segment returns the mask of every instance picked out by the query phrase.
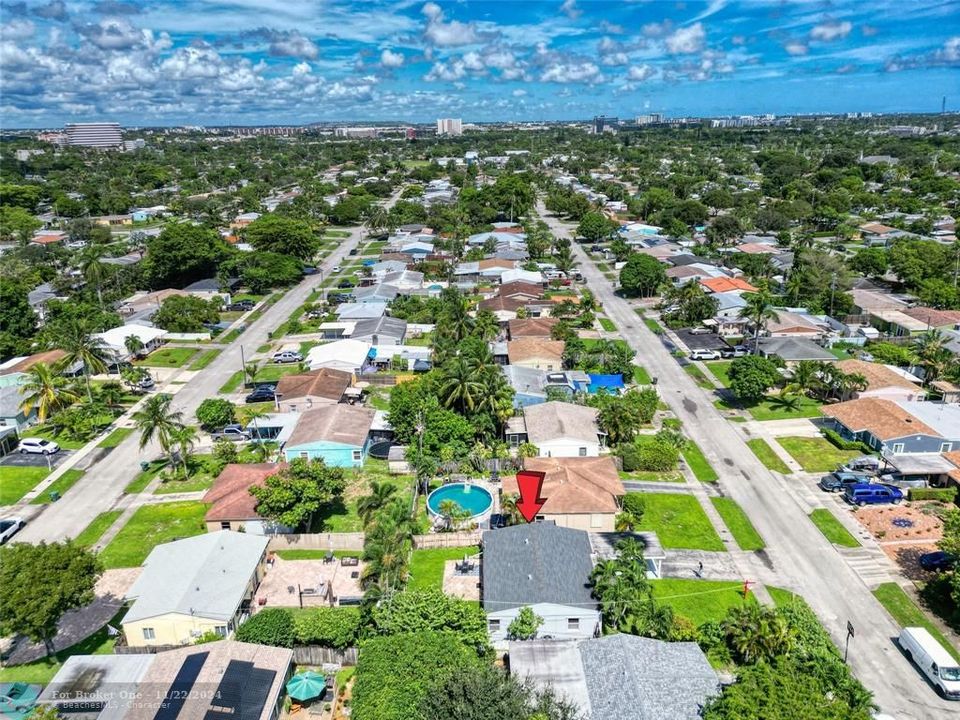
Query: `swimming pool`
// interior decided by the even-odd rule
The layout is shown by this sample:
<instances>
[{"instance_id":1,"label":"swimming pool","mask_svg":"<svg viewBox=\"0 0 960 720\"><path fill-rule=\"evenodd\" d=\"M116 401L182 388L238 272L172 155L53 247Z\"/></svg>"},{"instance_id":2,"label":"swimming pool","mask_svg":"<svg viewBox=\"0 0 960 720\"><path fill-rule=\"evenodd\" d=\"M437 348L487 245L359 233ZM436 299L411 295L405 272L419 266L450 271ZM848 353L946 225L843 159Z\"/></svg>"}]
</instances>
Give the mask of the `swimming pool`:
<instances>
[{"instance_id":1,"label":"swimming pool","mask_svg":"<svg viewBox=\"0 0 960 720\"><path fill-rule=\"evenodd\" d=\"M471 483L454 483L445 485L430 493L427 500L427 505L431 515L440 516L440 504L447 500L452 500L471 513L471 518L474 519L490 511L493 501L491 493L482 487Z\"/></svg>"}]
</instances>

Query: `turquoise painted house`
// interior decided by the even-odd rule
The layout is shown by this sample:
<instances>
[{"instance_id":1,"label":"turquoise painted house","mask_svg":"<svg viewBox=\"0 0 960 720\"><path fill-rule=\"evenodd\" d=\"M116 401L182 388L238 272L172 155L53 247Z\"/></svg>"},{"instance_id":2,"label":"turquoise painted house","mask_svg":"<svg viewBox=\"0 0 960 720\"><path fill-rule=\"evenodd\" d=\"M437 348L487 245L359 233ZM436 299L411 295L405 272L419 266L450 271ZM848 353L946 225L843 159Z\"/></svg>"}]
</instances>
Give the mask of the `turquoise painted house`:
<instances>
[{"instance_id":1,"label":"turquoise painted house","mask_svg":"<svg viewBox=\"0 0 960 720\"><path fill-rule=\"evenodd\" d=\"M376 412L370 408L345 404L336 404L313 409L301 414L292 434L283 449L287 462L299 458L323 460L329 467L361 467L365 461L371 441L370 432Z\"/></svg>"}]
</instances>

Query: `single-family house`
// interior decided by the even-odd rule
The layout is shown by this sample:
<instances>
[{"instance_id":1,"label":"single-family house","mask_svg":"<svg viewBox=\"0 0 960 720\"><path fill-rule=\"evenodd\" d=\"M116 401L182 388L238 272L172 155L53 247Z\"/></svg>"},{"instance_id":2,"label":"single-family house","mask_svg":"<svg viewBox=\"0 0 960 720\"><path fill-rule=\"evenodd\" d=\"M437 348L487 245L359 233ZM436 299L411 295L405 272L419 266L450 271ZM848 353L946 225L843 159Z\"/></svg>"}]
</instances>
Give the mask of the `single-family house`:
<instances>
[{"instance_id":1,"label":"single-family house","mask_svg":"<svg viewBox=\"0 0 960 720\"><path fill-rule=\"evenodd\" d=\"M825 328L817 323L807 314L781 309L776 309L774 317L767 320L764 326L766 333L771 337L797 337L814 339L825 333Z\"/></svg>"},{"instance_id":2,"label":"single-family house","mask_svg":"<svg viewBox=\"0 0 960 720\"><path fill-rule=\"evenodd\" d=\"M370 266L370 270L373 277L377 278L381 278L389 273L406 271L407 266L406 262L395 260L387 260L378 262Z\"/></svg>"},{"instance_id":3,"label":"single-family house","mask_svg":"<svg viewBox=\"0 0 960 720\"><path fill-rule=\"evenodd\" d=\"M712 277L699 280L701 285L707 293L742 292L756 292L757 288L742 278L738 277L723 277Z\"/></svg>"},{"instance_id":4,"label":"single-family house","mask_svg":"<svg viewBox=\"0 0 960 720\"><path fill-rule=\"evenodd\" d=\"M306 361L312 370L327 368L344 371L359 376L368 361L371 349L371 343L358 340L352 339L338 340L313 347L307 352Z\"/></svg>"},{"instance_id":5,"label":"single-family house","mask_svg":"<svg viewBox=\"0 0 960 720\"><path fill-rule=\"evenodd\" d=\"M372 347L370 363L378 369L387 369L394 363L399 363L403 369L418 371L426 371L431 368L430 361L433 349L427 346L409 345L401 345L389 343L382 343Z\"/></svg>"},{"instance_id":6,"label":"single-family house","mask_svg":"<svg viewBox=\"0 0 960 720\"><path fill-rule=\"evenodd\" d=\"M494 644L502 646L507 639L509 626L523 607L530 607L543 621L538 630L538 634L559 638L587 638L599 634L601 627L601 616L591 592L589 577L593 568L592 551L588 533L547 522L536 522L487 531L482 534L481 601L487 617L489 637Z\"/></svg>"},{"instance_id":7,"label":"single-family house","mask_svg":"<svg viewBox=\"0 0 960 720\"><path fill-rule=\"evenodd\" d=\"M283 449L287 461L299 458L323 460L329 467L360 467L364 463L370 443L370 432L376 412L371 408L345 404L335 404L303 412L292 434Z\"/></svg>"},{"instance_id":8,"label":"single-family house","mask_svg":"<svg viewBox=\"0 0 960 720\"><path fill-rule=\"evenodd\" d=\"M407 326L406 320L386 316L382 316L377 318L358 320L351 335L351 339L370 343L374 345L403 345L406 338Z\"/></svg>"},{"instance_id":9,"label":"single-family house","mask_svg":"<svg viewBox=\"0 0 960 720\"><path fill-rule=\"evenodd\" d=\"M530 641L511 641L508 646L509 672L521 681L527 680L540 690L551 689L562 699L573 705L580 716L589 720L698 720L706 703L721 692L719 679L700 647L695 642L672 642L619 633L586 639L537 639Z\"/></svg>"},{"instance_id":10,"label":"single-family house","mask_svg":"<svg viewBox=\"0 0 960 720\"><path fill-rule=\"evenodd\" d=\"M524 338L539 338L550 339L553 328L560 322L556 318L542 317L535 318L513 319L508 321L508 331L510 339L514 340Z\"/></svg>"},{"instance_id":11,"label":"single-family house","mask_svg":"<svg viewBox=\"0 0 960 720\"><path fill-rule=\"evenodd\" d=\"M319 406L340 403L348 387L352 385L354 378L352 373L341 370L324 367L302 374L287 375L280 378L276 386L277 406L281 412L302 412Z\"/></svg>"},{"instance_id":12,"label":"single-family house","mask_svg":"<svg viewBox=\"0 0 960 720\"><path fill-rule=\"evenodd\" d=\"M0 386L0 430L13 429L18 434L37 422L37 407L32 407L29 413L25 412L22 407L24 400L19 383Z\"/></svg>"},{"instance_id":13,"label":"single-family house","mask_svg":"<svg viewBox=\"0 0 960 720\"><path fill-rule=\"evenodd\" d=\"M609 456L594 457L546 457L528 458L524 460L524 471L543 474L541 497L546 499L536 519L553 520L558 526L575 528L592 532L613 532L615 516L619 511L620 499L625 493L616 465ZM515 476L505 476L502 482L502 493L507 494L518 494L518 485Z\"/></svg>"},{"instance_id":14,"label":"single-family house","mask_svg":"<svg viewBox=\"0 0 960 720\"><path fill-rule=\"evenodd\" d=\"M424 273L418 271L404 270L386 273L382 278L382 282L396 287L398 291L403 294L408 294L411 292L422 288L424 279Z\"/></svg>"},{"instance_id":15,"label":"single-family house","mask_svg":"<svg viewBox=\"0 0 960 720\"><path fill-rule=\"evenodd\" d=\"M822 407L823 414L832 420L834 428L846 439L859 440L884 454L892 456L915 453L947 453L960 448L960 406L937 403L910 401L899 401L867 397Z\"/></svg>"},{"instance_id":16,"label":"single-family house","mask_svg":"<svg viewBox=\"0 0 960 720\"><path fill-rule=\"evenodd\" d=\"M357 321L381 318L385 315L387 307L387 302L383 301L373 301L369 302L352 302L342 303L336 307L335 313L339 321L345 321L352 320Z\"/></svg>"},{"instance_id":17,"label":"single-family house","mask_svg":"<svg viewBox=\"0 0 960 720\"><path fill-rule=\"evenodd\" d=\"M39 230L31 237L30 244L39 245L44 247L59 244L68 239L69 235L68 232L56 230Z\"/></svg>"},{"instance_id":18,"label":"single-family house","mask_svg":"<svg viewBox=\"0 0 960 720\"><path fill-rule=\"evenodd\" d=\"M562 340L550 340L539 338L528 337L509 341L507 345L507 356L511 365L518 365L543 370L550 372L561 370L563 366L563 355L565 344Z\"/></svg>"},{"instance_id":19,"label":"single-family house","mask_svg":"<svg viewBox=\"0 0 960 720\"><path fill-rule=\"evenodd\" d=\"M199 299L209 302L218 300L224 305L229 305L232 300L231 292L240 284L239 278L226 278L222 281L217 278L205 278L194 282L186 286L183 290L188 294Z\"/></svg>"},{"instance_id":20,"label":"single-family house","mask_svg":"<svg viewBox=\"0 0 960 720\"><path fill-rule=\"evenodd\" d=\"M127 645L134 647L190 644L206 633L215 633L226 638L248 617L251 603L265 571L268 539L264 536L223 530L158 545L149 554L143 564L143 571L127 592L126 599L134 602L121 622Z\"/></svg>"},{"instance_id":21,"label":"single-family house","mask_svg":"<svg viewBox=\"0 0 960 720\"><path fill-rule=\"evenodd\" d=\"M896 228L875 222L871 222L859 226L860 233L865 244L872 245L884 245L903 234L904 233Z\"/></svg>"},{"instance_id":22,"label":"single-family house","mask_svg":"<svg viewBox=\"0 0 960 720\"><path fill-rule=\"evenodd\" d=\"M765 357L779 356L788 365L805 360L811 360L831 362L837 359L834 355L813 341L803 337L759 337L758 342L758 353Z\"/></svg>"},{"instance_id":23,"label":"single-family house","mask_svg":"<svg viewBox=\"0 0 960 720\"><path fill-rule=\"evenodd\" d=\"M902 310L908 307L906 302L887 293L875 289L854 287L851 291L853 299L853 311L855 315L866 315L875 310Z\"/></svg>"},{"instance_id":24,"label":"single-family house","mask_svg":"<svg viewBox=\"0 0 960 720\"><path fill-rule=\"evenodd\" d=\"M498 293L501 297L514 299L535 300L543 299L545 291L542 285L518 280L516 281L502 283L498 289Z\"/></svg>"},{"instance_id":25,"label":"single-family house","mask_svg":"<svg viewBox=\"0 0 960 720\"><path fill-rule=\"evenodd\" d=\"M960 326L960 311L956 310L944 310L923 306L915 306L903 310L903 313L925 324L927 330L952 330Z\"/></svg>"},{"instance_id":26,"label":"single-family house","mask_svg":"<svg viewBox=\"0 0 960 720\"><path fill-rule=\"evenodd\" d=\"M524 409L523 414L510 419L505 432L507 442L515 447L525 442L531 443L537 447L540 457L595 457L599 455L606 436L598 427L598 411L591 407L558 401L551 401L530 405Z\"/></svg>"},{"instance_id":27,"label":"single-family house","mask_svg":"<svg viewBox=\"0 0 960 720\"><path fill-rule=\"evenodd\" d=\"M66 299L65 295L61 292L57 291L50 283L41 283L32 290L28 292L28 303L36 315L41 325L46 319L46 304L52 300L62 300Z\"/></svg>"},{"instance_id":28,"label":"single-family house","mask_svg":"<svg viewBox=\"0 0 960 720\"><path fill-rule=\"evenodd\" d=\"M514 268L507 270L500 274L501 283L509 283L520 282L532 284L544 284L544 276L538 271L531 271L520 268Z\"/></svg>"},{"instance_id":29,"label":"single-family house","mask_svg":"<svg viewBox=\"0 0 960 720\"><path fill-rule=\"evenodd\" d=\"M414 261L421 261L434 252L434 244L430 242L420 241L414 241L402 244L397 251L409 256Z\"/></svg>"},{"instance_id":30,"label":"single-family house","mask_svg":"<svg viewBox=\"0 0 960 720\"><path fill-rule=\"evenodd\" d=\"M28 371L33 367L41 363L52 367L66 356L65 351L58 349L54 349L33 354L29 356L20 356L12 358L0 364L0 387L11 385L21 385L26 380ZM72 374L71 368L66 370L66 374Z\"/></svg>"},{"instance_id":31,"label":"single-family house","mask_svg":"<svg viewBox=\"0 0 960 720\"><path fill-rule=\"evenodd\" d=\"M892 400L901 400L908 401L921 400L927 394L921 385L922 380L897 367L855 359L848 359L836 362L836 367L844 373L861 375L867 380L867 386L864 390L856 391L852 394L852 399L867 398L871 397Z\"/></svg>"},{"instance_id":32,"label":"single-family house","mask_svg":"<svg viewBox=\"0 0 960 720\"><path fill-rule=\"evenodd\" d=\"M262 486L267 478L280 470L284 466L276 463L262 463L242 464L232 463L225 466L203 498L203 503L210 505L204 519L208 533L229 530L256 535L265 535L289 532L290 529L275 522L264 518L256 512L257 500L250 492L251 487Z\"/></svg>"},{"instance_id":33,"label":"single-family house","mask_svg":"<svg viewBox=\"0 0 960 720\"><path fill-rule=\"evenodd\" d=\"M354 288L350 295L352 303L389 303L393 301L399 293L398 289L395 285L381 284L371 286Z\"/></svg>"},{"instance_id":34,"label":"single-family house","mask_svg":"<svg viewBox=\"0 0 960 720\"><path fill-rule=\"evenodd\" d=\"M132 336L137 338L142 346L141 354L148 354L159 348L163 343L168 331L160 328L136 324L128 324L99 333L95 333L93 337L98 338L102 341L108 354L111 356L112 364L118 364L130 359L132 355L126 347L126 339Z\"/></svg>"}]
</instances>

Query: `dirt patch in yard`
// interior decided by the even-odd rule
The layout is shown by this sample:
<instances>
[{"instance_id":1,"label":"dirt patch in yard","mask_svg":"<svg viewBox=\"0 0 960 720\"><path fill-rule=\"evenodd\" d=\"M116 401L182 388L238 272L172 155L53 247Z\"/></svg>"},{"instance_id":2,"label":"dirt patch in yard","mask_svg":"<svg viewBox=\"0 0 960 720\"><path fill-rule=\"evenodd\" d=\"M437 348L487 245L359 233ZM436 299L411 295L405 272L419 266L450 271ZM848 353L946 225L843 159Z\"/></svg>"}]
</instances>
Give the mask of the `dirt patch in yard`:
<instances>
[{"instance_id":1,"label":"dirt patch in yard","mask_svg":"<svg viewBox=\"0 0 960 720\"><path fill-rule=\"evenodd\" d=\"M929 505L919 504L909 505L859 508L854 514L858 521L881 543L901 542L905 544L926 540L934 544L942 538L943 522Z\"/></svg>"},{"instance_id":2,"label":"dirt patch in yard","mask_svg":"<svg viewBox=\"0 0 960 720\"><path fill-rule=\"evenodd\" d=\"M939 547L934 543L923 543L919 544L913 543L906 544L898 543L886 543L881 546L884 551L897 565L904 576L914 581L928 581L937 574L924 569L919 564L920 557L924 554L936 551Z\"/></svg>"}]
</instances>

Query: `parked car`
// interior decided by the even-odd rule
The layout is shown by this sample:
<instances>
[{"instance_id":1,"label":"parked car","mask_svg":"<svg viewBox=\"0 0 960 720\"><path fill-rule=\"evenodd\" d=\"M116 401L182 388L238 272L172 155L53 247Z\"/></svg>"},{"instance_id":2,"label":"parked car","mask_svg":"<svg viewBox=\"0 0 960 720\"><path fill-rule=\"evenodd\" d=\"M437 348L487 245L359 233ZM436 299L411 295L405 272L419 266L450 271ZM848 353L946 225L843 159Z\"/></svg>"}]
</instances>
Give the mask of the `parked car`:
<instances>
[{"instance_id":1,"label":"parked car","mask_svg":"<svg viewBox=\"0 0 960 720\"><path fill-rule=\"evenodd\" d=\"M250 433L244 430L242 426L238 424L232 424L226 426L220 430L210 433L214 440L225 439L233 441L248 441L250 438Z\"/></svg>"},{"instance_id":2,"label":"parked car","mask_svg":"<svg viewBox=\"0 0 960 720\"><path fill-rule=\"evenodd\" d=\"M155 388L155 380L150 376L148 375L141 378L138 382L138 387L143 390L149 390Z\"/></svg>"},{"instance_id":3,"label":"parked car","mask_svg":"<svg viewBox=\"0 0 960 720\"><path fill-rule=\"evenodd\" d=\"M743 345L721 349L720 353L723 358L737 358L746 356L748 354L748 350Z\"/></svg>"},{"instance_id":4,"label":"parked car","mask_svg":"<svg viewBox=\"0 0 960 720\"><path fill-rule=\"evenodd\" d=\"M865 456L852 459L838 468L838 472L855 472L863 474L876 474L880 466L880 459L873 456Z\"/></svg>"},{"instance_id":5,"label":"parked car","mask_svg":"<svg viewBox=\"0 0 960 720\"><path fill-rule=\"evenodd\" d=\"M933 571L946 571L954 569L957 563L957 558L950 553L943 551L933 551L935 552L926 553L920 556L919 563L923 569Z\"/></svg>"},{"instance_id":6,"label":"parked car","mask_svg":"<svg viewBox=\"0 0 960 720\"><path fill-rule=\"evenodd\" d=\"M719 351L707 349L696 349L690 352L689 358L693 360L717 360L722 357Z\"/></svg>"},{"instance_id":7,"label":"parked car","mask_svg":"<svg viewBox=\"0 0 960 720\"><path fill-rule=\"evenodd\" d=\"M927 629L919 627L904 627L898 638L898 643L905 654L921 671L934 686L938 695L946 699L960 700L960 665Z\"/></svg>"},{"instance_id":8,"label":"parked car","mask_svg":"<svg viewBox=\"0 0 960 720\"><path fill-rule=\"evenodd\" d=\"M870 477L866 475L849 472L838 471L822 477L818 484L821 489L828 492L840 493L844 491L848 485L863 484L870 484Z\"/></svg>"},{"instance_id":9,"label":"parked car","mask_svg":"<svg viewBox=\"0 0 960 720\"><path fill-rule=\"evenodd\" d=\"M225 311L238 312L236 311L244 312L252 310L255 306L254 302L250 300L237 301L226 306Z\"/></svg>"},{"instance_id":10,"label":"parked car","mask_svg":"<svg viewBox=\"0 0 960 720\"><path fill-rule=\"evenodd\" d=\"M300 352L292 351L282 351L275 353L272 357L272 361L275 363L288 363L299 362L303 360L303 356Z\"/></svg>"},{"instance_id":11,"label":"parked car","mask_svg":"<svg viewBox=\"0 0 960 720\"><path fill-rule=\"evenodd\" d=\"M356 256L358 253L359 252L357 248L353 248L349 251L349 255L354 256Z\"/></svg>"},{"instance_id":12,"label":"parked car","mask_svg":"<svg viewBox=\"0 0 960 720\"><path fill-rule=\"evenodd\" d=\"M338 288L350 288L354 287L354 282L348 279L342 279L337 285Z\"/></svg>"},{"instance_id":13,"label":"parked car","mask_svg":"<svg viewBox=\"0 0 960 720\"><path fill-rule=\"evenodd\" d=\"M859 483L846 486L844 493L844 498L849 504L860 506L871 504L899 504L903 499L903 493L899 488L879 483Z\"/></svg>"},{"instance_id":14,"label":"parked car","mask_svg":"<svg viewBox=\"0 0 960 720\"><path fill-rule=\"evenodd\" d=\"M25 525L25 521L20 517L12 517L10 518L0 519L0 545L3 545Z\"/></svg>"},{"instance_id":15,"label":"parked car","mask_svg":"<svg viewBox=\"0 0 960 720\"><path fill-rule=\"evenodd\" d=\"M340 265L337 265L333 267L331 271L332 273L336 273L341 272L342 268Z\"/></svg>"},{"instance_id":16,"label":"parked car","mask_svg":"<svg viewBox=\"0 0 960 720\"><path fill-rule=\"evenodd\" d=\"M248 403L271 402L275 400L276 394L276 385L261 385L254 388L246 397L244 402Z\"/></svg>"},{"instance_id":17,"label":"parked car","mask_svg":"<svg viewBox=\"0 0 960 720\"><path fill-rule=\"evenodd\" d=\"M60 451L60 446L55 442L40 438L28 438L21 439L18 445L18 451L22 454L34 454L51 455Z\"/></svg>"},{"instance_id":18,"label":"parked car","mask_svg":"<svg viewBox=\"0 0 960 720\"><path fill-rule=\"evenodd\" d=\"M697 327L689 329L689 334L694 335L702 335L709 334L713 332L710 328L704 327Z\"/></svg>"}]
</instances>

